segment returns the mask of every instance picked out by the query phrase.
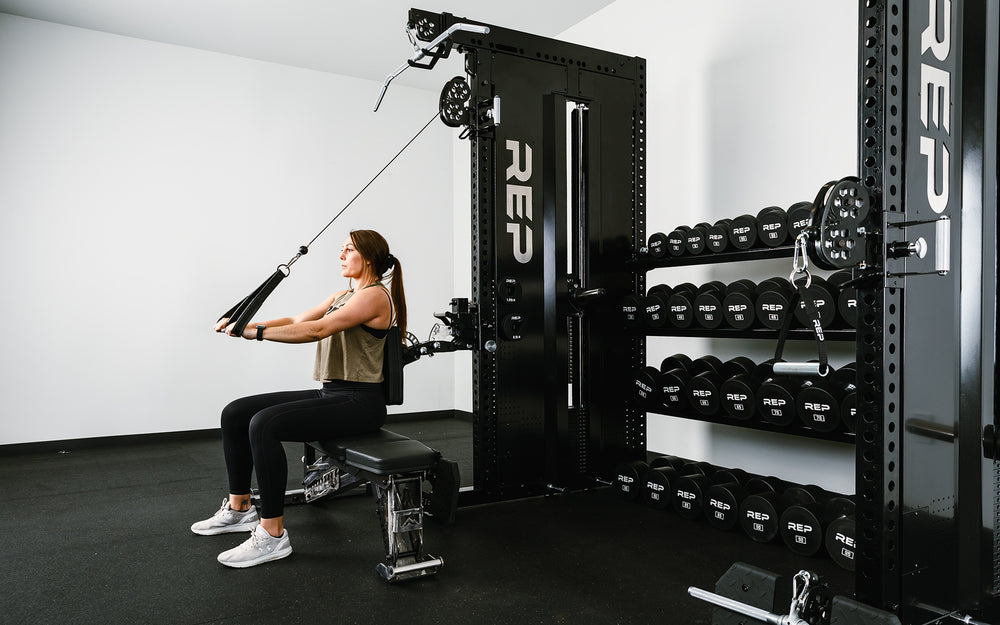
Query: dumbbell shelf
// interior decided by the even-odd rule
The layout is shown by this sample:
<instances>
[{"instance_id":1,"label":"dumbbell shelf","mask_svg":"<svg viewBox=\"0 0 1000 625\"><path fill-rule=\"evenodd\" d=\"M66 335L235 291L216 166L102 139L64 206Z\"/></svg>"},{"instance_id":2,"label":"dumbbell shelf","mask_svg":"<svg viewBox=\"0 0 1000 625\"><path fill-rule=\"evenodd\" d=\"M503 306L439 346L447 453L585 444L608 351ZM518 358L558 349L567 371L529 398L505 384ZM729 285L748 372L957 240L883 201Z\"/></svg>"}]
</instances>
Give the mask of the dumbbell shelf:
<instances>
[{"instance_id":1,"label":"dumbbell shelf","mask_svg":"<svg viewBox=\"0 0 1000 625\"><path fill-rule=\"evenodd\" d=\"M657 259L644 254L636 256L630 263L628 267L641 271L658 268L721 263L783 258L792 258L794 251L794 245L788 244L771 248L765 247L757 247L745 250L736 250L716 253L706 252L696 255L669 256Z\"/></svg>"},{"instance_id":2,"label":"dumbbell shelf","mask_svg":"<svg viewBox=\"0 0 1000 625\"><path fill-rule=\"evenodd\" d=\"M663 411L642 406L637 406L638 410L643 410L649 413L684 419L734 427L734 428L751 429L769 432L850 444L856 444L855 434L847 431L838 431L826 433L817 431L804 426L797 422L787 426L779 426L759 421L755 419L742 421L723 416Z\"/></svg>"},{"instance_id":3,"label":"dumbbell shelf","mask_svg":"<svg viewBox=\"0 0 1000 625\"><path fill-rule=\"evenodd\" d=\"M635 329L634 333L649 336L688 337L701 338L732 338L765 339L777 340L780 331L766 328L754 328L746 330L739 330L725 327L713 329L700 327L679 328L671 327L655 329ZM856 331L852 328L842 328L840 329L824 329L823 333L826 340L835 341L854 341L856 337ZM793 328L788 331L788 339L797 340L814 340L815 338L812 330L807 328Z\"/></svg>"}]
</instances>

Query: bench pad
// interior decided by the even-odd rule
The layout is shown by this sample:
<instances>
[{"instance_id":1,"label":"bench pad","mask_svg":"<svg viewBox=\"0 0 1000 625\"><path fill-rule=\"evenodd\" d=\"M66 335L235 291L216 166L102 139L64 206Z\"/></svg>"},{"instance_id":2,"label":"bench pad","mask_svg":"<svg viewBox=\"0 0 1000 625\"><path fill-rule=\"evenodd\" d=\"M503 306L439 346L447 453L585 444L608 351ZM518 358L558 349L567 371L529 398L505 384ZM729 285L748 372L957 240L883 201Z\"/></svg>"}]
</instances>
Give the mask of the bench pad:
<instances>
[{"instance_id":1,"label":"bench pad","mask_svg":"<svg viewBox=\"0 0 1000 625\"><path fill-rule=\"evenodd\" d=\"M429 469L438 457L437 452L420 442L384 429L374 433L315 442L310 444L321 451L344 461L349 465L377 475L387 475L420 471Z\"/></svg>"}]
</instances>

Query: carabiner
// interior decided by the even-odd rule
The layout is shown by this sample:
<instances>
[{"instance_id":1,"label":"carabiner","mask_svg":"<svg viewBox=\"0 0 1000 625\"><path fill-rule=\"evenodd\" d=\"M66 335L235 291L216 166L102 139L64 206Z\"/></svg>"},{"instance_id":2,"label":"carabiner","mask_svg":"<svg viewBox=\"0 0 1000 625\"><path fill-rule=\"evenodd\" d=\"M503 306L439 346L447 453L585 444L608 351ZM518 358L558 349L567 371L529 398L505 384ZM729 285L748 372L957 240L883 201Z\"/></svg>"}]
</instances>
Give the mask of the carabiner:
<instances>
[{"instance_id":1,"label":"carabiner","mask_svg":"<svg viewBox=\"0 0 1000 625\"><path fill-rule=\"evenodd\" d=\"M811 275L808 270L809 266L807 250L807 243L809 236L808 230L803 230L796 238L793 248L793 268L788 280L794 288L797 275L805 274L806 278L805 288L808 289L811 285Z\"/></svg>"}]
</instances>

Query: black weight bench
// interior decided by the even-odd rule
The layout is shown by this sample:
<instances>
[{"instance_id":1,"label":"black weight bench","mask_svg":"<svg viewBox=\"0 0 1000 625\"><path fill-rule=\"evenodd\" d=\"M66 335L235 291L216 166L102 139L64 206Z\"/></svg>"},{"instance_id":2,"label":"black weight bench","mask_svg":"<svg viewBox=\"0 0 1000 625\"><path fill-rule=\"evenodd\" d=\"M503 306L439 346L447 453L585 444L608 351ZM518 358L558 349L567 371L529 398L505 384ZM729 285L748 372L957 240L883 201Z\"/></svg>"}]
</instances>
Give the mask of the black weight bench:
<instances>
[{"instance_id":1,"label":"black weight bench","mask_svg":"<svg viewBox=\"0 0 1000 625\"><path fill-rule=\"evenodd\" d=\"M307 502L346 492L357 486L369 483L375 499L385 545L385 560L375 567L385 581L392 582L435 574L443 565L443 559L425 554L423 542L423 521L427 497L426 513L439 522L452 523L456 511L460 477L457 463L444 459L440 453L420 442L381 428L376 433L305 443L303 489L286 493L286 503ZM432 486L432 493L423 493L424 480Z\"/></svg>"}]
</instances>

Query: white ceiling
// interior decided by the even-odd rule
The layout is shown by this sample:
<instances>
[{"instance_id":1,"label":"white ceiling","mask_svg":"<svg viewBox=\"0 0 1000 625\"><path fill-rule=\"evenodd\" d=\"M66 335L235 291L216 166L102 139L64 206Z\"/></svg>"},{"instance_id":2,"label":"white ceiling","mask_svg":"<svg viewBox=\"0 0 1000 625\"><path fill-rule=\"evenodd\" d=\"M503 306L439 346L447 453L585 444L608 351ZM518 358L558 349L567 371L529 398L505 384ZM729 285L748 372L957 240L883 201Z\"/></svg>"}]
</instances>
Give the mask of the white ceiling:
<instances>
[{"instance_id":1,"label":"white ceiling","mask_svg":"<svg viewBox=\"0 0 1000 625\"><path fill-rule=\"evenodd\" d=\"M157 0L0 0L0 12L51 22L310 69L382 81L414 52L404 31L409 7L444 12L486 23L545 36L555 36L615 0L460 0L353 0ZM404 72L395 82L437 90L444 80L434 72L411 70Z\"/></svg>"}]
</instances>

